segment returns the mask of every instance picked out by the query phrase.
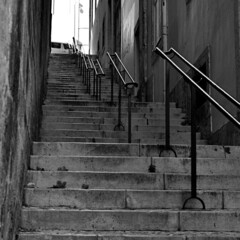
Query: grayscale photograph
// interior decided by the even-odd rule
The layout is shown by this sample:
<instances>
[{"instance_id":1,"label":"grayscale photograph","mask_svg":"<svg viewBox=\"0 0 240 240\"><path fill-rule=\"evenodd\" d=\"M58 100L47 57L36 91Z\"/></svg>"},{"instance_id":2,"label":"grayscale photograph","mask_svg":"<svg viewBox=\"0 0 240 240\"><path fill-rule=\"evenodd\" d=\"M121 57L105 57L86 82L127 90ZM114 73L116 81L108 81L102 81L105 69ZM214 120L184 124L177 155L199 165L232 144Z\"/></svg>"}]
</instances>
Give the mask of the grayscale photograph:
<instances>
[{"instance_id":1,"label":"grayscale photograph","mask_svg":"<svg viewBox=\"0 0 240 240\"><path fill-rule=\"evenodd\" d=\"M0 198L0 240L240 240L240 0L0 0Z\"/></svg>"}]
</instances>

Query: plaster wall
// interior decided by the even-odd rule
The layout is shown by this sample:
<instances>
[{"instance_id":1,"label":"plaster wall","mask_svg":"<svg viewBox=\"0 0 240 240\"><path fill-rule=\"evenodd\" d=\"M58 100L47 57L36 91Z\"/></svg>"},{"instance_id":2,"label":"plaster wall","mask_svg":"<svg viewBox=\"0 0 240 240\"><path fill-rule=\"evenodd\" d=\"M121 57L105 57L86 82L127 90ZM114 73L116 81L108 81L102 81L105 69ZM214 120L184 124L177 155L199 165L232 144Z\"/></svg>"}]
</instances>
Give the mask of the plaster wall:
<instances>
[{"instance_id":1,"label":"plaster wall","mask_svg":"<svg viewBox=\"0 0 240 240\"><path fill-rule=\"evenodd\" d=\"M168 0L169 18L169 37L168 41L169 47L173 47L177 50L192 63L195 63L199 57L208 46L210 50L210 76L213 80L234 97L237 97L237 93L236 89L238 84L237 80L236 55L235 53L236 49L235 38L236 34L235 27L236 26L234 10L235 4L235 0L224 1L224 0L213 1L205 0L191 0L187 5L185 0ZM212 130L214 132L226 123L227 119L220 114L213 106L212 109ZM212 91L212 95L232 113L236 116L236 110L214 91ZM173 71L171 71L171 88L173 89L179 81L179 76Z\"/></svg>"},{"instance_id":2,"label":"plaster wall","mask_svg":"<svg viewBox=\"0 0 240 240\"><path fill-rule=\"evenodd\" d=\"M122 48L121 52L122 60L132 77L133 76L134 77L136 82L138 82L138 79L136 79L137 75L135 71L135 67L137 64L138 59L136 59L136 54L135 50L136 46L136 40L135 35L136 25L139 18L139 0L123 0L122 3L122 45L121 43Z\"/></svg>"},{"instance_id":3,"label":"plaster wall","mask_svg":"<svg viewBox=\"0 0 240 240\"><path fill-rule=\"evenodd\" d=\"M110 34L111 22L109 21L111 13L109 10L108 0L103 0L99 2L95 12L95 17L92 28L91 29L91 46L90 50L91 54L96 55L98 55L101 61L101 63L104 67L108 67L109 63L106 53L108 50L111 54L111 43L112 39ZM103 31L105 31L105 43L103 47L103 40L102 35L103 37ZM103 29L103 21L105 17L105 29ZM91 7L95 8L95 5ZM98 47L98 43L99 45L99 50Z\"/></svg>"},{"instance_id":4,"label":"plaster wall","mask_svg":"<svg viewBox=\"0 0 240 240\"><path fill-rule=\"evenodd\" d=\"M9 0L0 2L0 73L0 131L1 135L0 156L0 203L1 209L0 213L1 239L7 240L14 239L18 229L18 222L20 217L23 193L24 181L30 155L32 141L38 139L38 131L40 123L41 105L44 97L45 81L47 73L47 68L50 42L51 22L51 1L45 0L39 0L31 1L25 0L19 1Z\"/></svg>"}]
</instances>

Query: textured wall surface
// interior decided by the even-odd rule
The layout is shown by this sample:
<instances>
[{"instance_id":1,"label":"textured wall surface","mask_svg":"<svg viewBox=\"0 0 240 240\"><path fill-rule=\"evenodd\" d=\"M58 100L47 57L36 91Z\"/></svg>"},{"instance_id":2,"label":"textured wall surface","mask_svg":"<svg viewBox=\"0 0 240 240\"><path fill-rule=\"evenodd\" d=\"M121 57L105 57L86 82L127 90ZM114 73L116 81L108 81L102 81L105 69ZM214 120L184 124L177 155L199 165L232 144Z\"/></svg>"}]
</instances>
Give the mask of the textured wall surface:
<instances>
[{"instance_id":1,"label":"textured wall surface","mask_svg":"<svg viewBox=\"0 0 240 240\"><path fill-rule=\"evenodd\" d=\"M45 82L49 54L51 23L51 1L47 0L36 0L32 1L24 0L17 1L9 0L0 2L0 73L0 130L1 134L0 159L0 202L1 210L0 214L1 238L5 240L14 239L18 229L18 221L20 214L25 175L31 150L31 144L33 140L37 139L40 120L41 106L42 100L44 96Z\"/></svg>"},{"instance_id":2,"label":"textured wall surface","mask_svg":"<svg viewBox=\"0 0 240 240\"><path fill-rule=\"evenodd\" d=\"M234 97L238 97L236 90L239 83L237 78L236 53L236 33L235 10L236 7L235 0L223 1L225 0L213 1L204 0L198 1L190 1L187 5L185 0L173 1L175 0L169 0L169 9L174 10L169 12L169 47L173 47L177 50L192 63L196 63L198 59L203 53L207 47L209 48L210 60L210 77L219 85ZM213 107L211 108L212 117L212 128L214 132L221 128L228 120ZM219 94L212 90L212 96L216 98L225 108L233 114L236 115L236 109L230 104L226 104L226 100L218 95ZM171 87L175 87L180 77L172 71Z\"/></svg>"}]
</instances>

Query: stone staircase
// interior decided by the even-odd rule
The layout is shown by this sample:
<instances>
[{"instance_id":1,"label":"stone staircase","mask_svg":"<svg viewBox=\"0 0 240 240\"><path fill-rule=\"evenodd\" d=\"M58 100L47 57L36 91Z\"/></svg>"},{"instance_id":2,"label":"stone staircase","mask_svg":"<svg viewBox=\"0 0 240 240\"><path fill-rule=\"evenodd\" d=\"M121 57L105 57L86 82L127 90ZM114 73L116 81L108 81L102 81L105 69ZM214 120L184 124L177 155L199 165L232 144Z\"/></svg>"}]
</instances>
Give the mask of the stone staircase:
<instances>
[{"instance_id":1,"label":"stone staircase","mask_svg":"<svg viewBox=\"0 0 240 240\"><path fill-rule=\"evenodd\" d=\"M181 124L184 120L185 115L171 103L171 138L178 157L167 155L159 157L164 141L164 106L160 103L133 103L133 122L132 127L133 143L127 144L127 131L113 131L114 127L117 123L117 107L109 105L109 77L103 78L103 100L98 102L88 94L77 69L74 57L53 55L50 60L47 97L43 109L43 116L40 142L34 142L29 171L27 177L20 227L19 240L139 240L143 239L152 240L172 239L170 240L240 239L240 163L240 147L210 146L198 136L197 152L198 156L198 196L202 198L206 205L206 210L202 210L198 203L192 203L188 210L182 210L183 203L190 195L190 149L189 145L190 133L190 128ZM127 125L127 99L123 103L123 124ZM148 169L155 169L151 173Z\"/></svg>"}]
</instances>

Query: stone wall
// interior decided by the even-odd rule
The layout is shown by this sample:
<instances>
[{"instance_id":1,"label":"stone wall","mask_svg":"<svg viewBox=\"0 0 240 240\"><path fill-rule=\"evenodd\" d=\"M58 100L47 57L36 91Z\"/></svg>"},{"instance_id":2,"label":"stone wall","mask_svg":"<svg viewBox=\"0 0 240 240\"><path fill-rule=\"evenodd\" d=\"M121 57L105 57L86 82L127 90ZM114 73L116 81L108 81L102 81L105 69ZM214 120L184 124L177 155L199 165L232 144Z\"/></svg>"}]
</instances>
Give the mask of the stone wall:
<instances>
[{"instance_id":1,"label":"stone wall","mask_svg":"<svg viewBox=\"0 0 240 240\"><path fill-rule=\"evenodd\" d=\"M236 7L235 0L223 1L225 0L211 1L206 0L196 1L191 1L187 3L185 0L173 1L175 0L169 0L169 39L169 47L173 47L183 55L186 59L195 64L200 57L204 52L206 48L209 48L209 53L210 57L209 62L209 75L212 80L230 94L234 97L238 98L237 93L239 82L237 75L238 68L237 66L236 45L236 24L235 15ZM215 132L229 121L213 106L211 108L211 122L209 123L211 126L212 132ZM235 116L237 111L232 105L227 103L225 98L222 98L215 90L211 89L211 95L224 107ZM171 88L174 89L180 80L180 76L175 71L171 71Z\"/></svg>"},{"instance_id":2,"label":"stone wall","mask_svg":"<svg viewBox=\"0 0 240 240\"><path fill-rule=\"evenodd\" d=\"M38 131L40 123L41 104L44 97L45 81L46 77L50 43L51 21L51 1L47 0L36 0L32 1L24 0L17 1L11 0L0 2L0 73L0 131L1 135L0 158L0 202L1 210L0 214L1 238L5 240L14 239L18 229L18 221L20 216L23 193L24 181L31 151L31 143L38 138Z\"/></svg>"}]
</instances>

